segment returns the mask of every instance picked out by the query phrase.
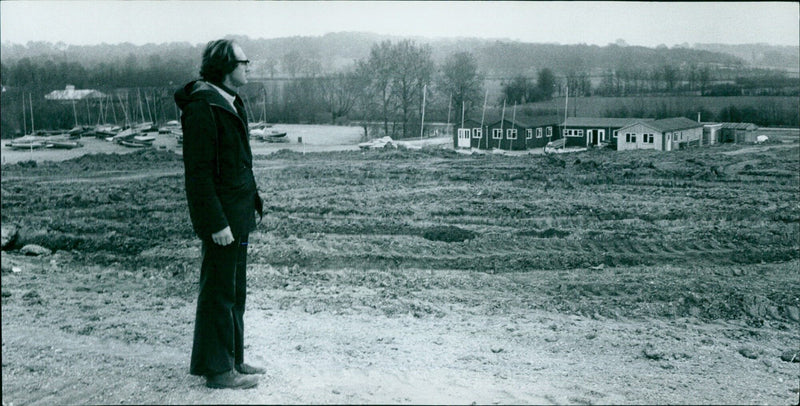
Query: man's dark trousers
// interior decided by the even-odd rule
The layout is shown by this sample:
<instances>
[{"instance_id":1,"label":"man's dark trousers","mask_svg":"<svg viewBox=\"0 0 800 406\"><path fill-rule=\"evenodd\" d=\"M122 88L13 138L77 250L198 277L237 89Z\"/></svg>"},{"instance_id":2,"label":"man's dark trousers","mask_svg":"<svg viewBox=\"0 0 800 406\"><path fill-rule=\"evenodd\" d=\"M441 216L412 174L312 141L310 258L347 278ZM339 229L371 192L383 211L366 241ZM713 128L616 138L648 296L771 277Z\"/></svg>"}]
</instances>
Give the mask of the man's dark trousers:
<instances>
[{"instance_id":1,"label":"man's dark trousers","mask_svg":"<svg viewBox=\"0 0 800 406\"><path fill-rule=\"evenodd\" d=\"M210 241L203 241L202 248L203 252L191 363L190 374L208 376L233 370L235 364L243 364L243 315L245 310L246 288L246 264L248 235L246 234L227 246L222 246Z\"/></svg>"}]
</instances>

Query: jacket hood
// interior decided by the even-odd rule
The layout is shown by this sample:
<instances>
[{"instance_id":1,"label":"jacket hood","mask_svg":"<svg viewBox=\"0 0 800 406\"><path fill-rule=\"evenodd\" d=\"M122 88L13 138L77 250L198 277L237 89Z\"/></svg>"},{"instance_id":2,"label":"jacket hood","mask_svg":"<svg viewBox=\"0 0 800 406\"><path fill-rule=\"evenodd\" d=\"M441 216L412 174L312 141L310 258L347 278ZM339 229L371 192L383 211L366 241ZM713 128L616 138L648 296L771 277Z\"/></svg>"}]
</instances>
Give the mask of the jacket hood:
<instances>
[{"instance_id":1,"label":"jacket hood","mask_svg":"<svg viewBox=\"0 0 800 406\"><path fill-rule=\"evenodd\" d=\"M236 114L229 106L229 104L219 92L212 87L207 82L200 80L196 80L186 84L185 86L177 90L174 95L174 99L178 107L182 110L189 104L195 101L204 100L211 105L215 105L226 109Z\"/></svg>"}]
</instances>

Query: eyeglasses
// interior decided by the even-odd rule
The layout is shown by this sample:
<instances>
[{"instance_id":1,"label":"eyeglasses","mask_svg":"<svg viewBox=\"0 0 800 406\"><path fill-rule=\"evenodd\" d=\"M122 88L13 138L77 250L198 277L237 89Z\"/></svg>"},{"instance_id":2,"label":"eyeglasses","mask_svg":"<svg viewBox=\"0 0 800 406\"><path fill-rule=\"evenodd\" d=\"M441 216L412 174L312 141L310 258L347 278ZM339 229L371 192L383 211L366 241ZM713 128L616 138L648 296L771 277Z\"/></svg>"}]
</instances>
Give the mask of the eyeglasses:
<instances>
[{"instance_id":1,"label":"eyeglasses","mask_svg":"<svg viewBox=\"0 0 800 406\"><path fill-rule=\"evenodd\" d=\"M234 62L238 64L243 64L247 66L250 62L249 60L235 60Z\"/></svg>"}]
</instances>

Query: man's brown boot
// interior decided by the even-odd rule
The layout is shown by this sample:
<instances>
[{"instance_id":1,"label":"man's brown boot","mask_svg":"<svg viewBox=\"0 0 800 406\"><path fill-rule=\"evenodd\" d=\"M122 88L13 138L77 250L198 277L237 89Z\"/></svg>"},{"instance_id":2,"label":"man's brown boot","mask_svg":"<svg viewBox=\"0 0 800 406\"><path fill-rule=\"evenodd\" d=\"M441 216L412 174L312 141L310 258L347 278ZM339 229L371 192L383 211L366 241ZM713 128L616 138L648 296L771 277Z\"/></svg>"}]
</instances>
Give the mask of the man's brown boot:
<instances>
[{"instance_id":1,"label":"man's brown boot","mask_svg":"<svg viewBox=\"0 0 800 406\"><path fill-rule=\"evenodd\" d=\"M210 388L221 389L247 389L256 387L258 383L258 378L251 376L246 376L238 374L233 371L228 371L223 373L206 377L206 386Z\"/></svg>"}]
</instances>

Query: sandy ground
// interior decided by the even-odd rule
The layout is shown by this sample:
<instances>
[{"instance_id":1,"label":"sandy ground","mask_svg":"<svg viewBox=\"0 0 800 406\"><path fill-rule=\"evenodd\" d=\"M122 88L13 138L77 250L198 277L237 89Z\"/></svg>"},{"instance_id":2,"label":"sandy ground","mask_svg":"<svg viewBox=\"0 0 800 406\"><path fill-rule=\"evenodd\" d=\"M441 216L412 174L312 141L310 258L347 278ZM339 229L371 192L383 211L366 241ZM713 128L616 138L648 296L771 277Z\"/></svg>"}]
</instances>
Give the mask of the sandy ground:
<instances>
[{"instance_id":1,"label":"sandy ground","mask_svg":"<svg viewBox=\"0 0 800 406\"><path fill-rule=\"evenodd\" d=\"M187 374L196 296L199 244L185 227L185 201L171 197L182 194L180 160L139 153L132 161L113 156L97 156L53 165L3 166L3 222L31 227L27 238L58 250L47 256L25 256L17 250L2 253L2 400L4 405L99 404L746 404L795 405L800 401L800 364L790 359L800 353L800 320L797 177L790 172L800 167L797 143L741 149L734 147L668 155L615 155L593 152L569 158L464 156L438 151L353 151L353 146L323 153L257 152L256 174L263 188L274 191L269 214L251 238L246 325L246 360L269 369L257 388L245 391L207 389L202 379ZM467 241L431 240L430 233L441 221L477 233ZM633 170L650 172L639 184L607 184L589 169L598 167L623 176ZM700 202L708 212L676 217L671 210ZM528 212L522 196L553 209L547 215ZM606 211L575 208L593 199L607 200ZM644 209L632 213L625 204L634 197ZM536 174L555 169L565 173L545 180ZM466 197L469 206L455 209L450 202ZM663 240L672 242L651 250L642 248ZM145 213L136 223L123 213Z\"/></svg>"}]
</instances>

